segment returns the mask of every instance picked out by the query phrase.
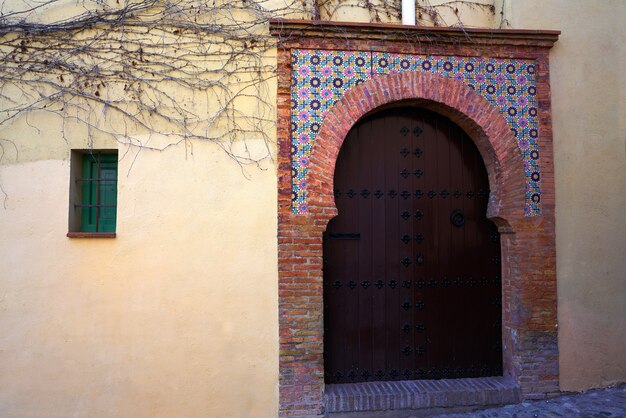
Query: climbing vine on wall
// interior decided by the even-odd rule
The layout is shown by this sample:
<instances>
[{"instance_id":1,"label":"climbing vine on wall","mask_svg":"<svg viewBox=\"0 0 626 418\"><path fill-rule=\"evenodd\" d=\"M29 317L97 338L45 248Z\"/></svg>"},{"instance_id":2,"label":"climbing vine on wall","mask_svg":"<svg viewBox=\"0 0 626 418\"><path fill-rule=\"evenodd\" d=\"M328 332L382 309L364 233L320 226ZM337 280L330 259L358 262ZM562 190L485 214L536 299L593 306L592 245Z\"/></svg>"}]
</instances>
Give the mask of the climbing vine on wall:
<instances>
[{"instance_id":1,"label":"climbing vine on wall","mask_svg":"<svg viewBox=\"0 0 626 418\"><path fill-rule=\"evenodd\" d=\"M33 114L44 113L61 119L61 133L67 140L80 126L89 142L98 137L110 137L133 146L161 150L182 142L191 149L194 141L213 141L241 165L256 164L271 157L275 101L272 80L275 76L275 40L269 35L268 22L273 18L337 20L351 10L364 11L371 22L399 22L401 1L350 0L84 0L76 3L65 0L26 1L18 4L5 0L0 6L0 158L12 148L17 149L14 138L9 136L10 127L20 118L26 118L32 129L43 129L30 121ZM428 0L417 0L416 5L418 24L460 25L460 8L476 8L490 14L495 14L494 2L476 1L447 1L432 5ZM153 146L149 139L156 133L167 134L168 142ZM264 152L251 151L250 140L265 143ZM443 10L457 19L448 23L442 15Z\"/></svg>"}]
</instances>

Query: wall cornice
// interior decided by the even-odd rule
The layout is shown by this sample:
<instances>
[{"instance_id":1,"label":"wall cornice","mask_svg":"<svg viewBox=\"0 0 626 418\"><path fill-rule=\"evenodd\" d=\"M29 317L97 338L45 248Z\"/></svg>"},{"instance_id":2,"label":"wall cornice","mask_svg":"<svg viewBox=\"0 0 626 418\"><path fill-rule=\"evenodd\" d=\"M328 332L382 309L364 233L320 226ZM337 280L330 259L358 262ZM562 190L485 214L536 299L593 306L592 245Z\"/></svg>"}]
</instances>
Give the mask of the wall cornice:
<instances>
[{"instance_id":1,"label":"wall cornice","mask_svg":"<svg viewBox=\"0 0 626 418\"><path fill-rule=\"evenodd\" d=\"M337 38L347 40L361 40L382 41L398 43L415 43L475 46L479 45L492 46L524 46L538 48L551 48L558 39L561 32L556 30L497 29L410 26L393 24L317 21L274 19L270 21L270 33L278 38L280 42L288 44L292 40L307 38Z\"/></svg>"}]
</instances>

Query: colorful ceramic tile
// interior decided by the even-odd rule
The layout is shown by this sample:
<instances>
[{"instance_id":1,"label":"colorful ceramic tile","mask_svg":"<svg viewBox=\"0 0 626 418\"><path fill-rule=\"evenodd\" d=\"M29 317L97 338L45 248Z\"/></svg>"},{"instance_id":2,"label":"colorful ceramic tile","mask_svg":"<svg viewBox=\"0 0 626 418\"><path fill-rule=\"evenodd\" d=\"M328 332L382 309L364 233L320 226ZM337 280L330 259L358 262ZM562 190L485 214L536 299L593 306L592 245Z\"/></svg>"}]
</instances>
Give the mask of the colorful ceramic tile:
<instances>
[{"instance_id":1,"label":"colorful ceramic tile","mask_svg":"<svg viewBox=\"0 0 626 418\"><path fill-rule=\"evenodd\" d=\"M292 209L295 214L307 213L307 174L310 153L325 114L349 89L375 76L410 71L435 73L458 80L477 91L499 110L507 121L522 153L526 177L526 199L525 212L527 216L536 216L541 214L540 191L541 179L539 161L537 106L534 62L530 60L442 56L426 56L358 51L294 50L292 54L291 127L292 183Z\"/></svg>"}]
</instances>

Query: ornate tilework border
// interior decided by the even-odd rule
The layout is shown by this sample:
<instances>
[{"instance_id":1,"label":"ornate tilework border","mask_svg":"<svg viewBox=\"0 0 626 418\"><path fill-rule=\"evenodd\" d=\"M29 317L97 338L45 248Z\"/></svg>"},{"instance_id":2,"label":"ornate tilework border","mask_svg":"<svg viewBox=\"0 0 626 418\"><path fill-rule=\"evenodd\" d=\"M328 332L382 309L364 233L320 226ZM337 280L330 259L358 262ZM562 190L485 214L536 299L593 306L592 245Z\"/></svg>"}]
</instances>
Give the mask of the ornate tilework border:
<instances>
[{"instance_id":1,"label":"ornate tilework border","mask_svg":"<svg viewBox=\"0 0 626 418\"><path fill-rule=\"evenodd\" d=\"M292 211L296 214L307 213L307 174L310 153L326 112L351 88L377 75L414 71L434 73L453 78L477 91L496 107L506 119L522 153L526 177L526 197L525 216L537 216L541 214L540 167L539 162L538 129L535 72L535 64L532 60L444 56L422 56L379 52L310 50L297 49L292 51L291 128L292 184Z\"/></svg>"}]
</instances>

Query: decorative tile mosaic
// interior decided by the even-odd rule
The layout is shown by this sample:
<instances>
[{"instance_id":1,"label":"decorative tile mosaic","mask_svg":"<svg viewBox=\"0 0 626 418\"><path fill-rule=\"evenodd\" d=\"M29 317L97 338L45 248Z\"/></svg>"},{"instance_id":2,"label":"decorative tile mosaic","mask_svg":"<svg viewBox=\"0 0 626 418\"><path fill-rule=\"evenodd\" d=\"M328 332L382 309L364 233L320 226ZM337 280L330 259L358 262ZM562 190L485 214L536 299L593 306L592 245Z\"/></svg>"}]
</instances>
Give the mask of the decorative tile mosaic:
<instances>
[{"instance_id":1,"label":"decorative tile mosaic","mask_svg":"<svg viewBox=\"0 0 626 418\"><path fill-rule=\"evenodd\" d=\"M292 209L295 214L307 213L307 174L310 153L325 114L344 94L347 90L377 75L413 71L435 73L458 80L478 92L501 111L508 122L522 152L526 177L526 194L525 215L530 216L541 215L540 196L540 181L537 109L534 60L441 56L426 56L373 52L359 52L312 50L294 50L292 54L291 125L292 185Z\"/></svg>"}]
</instances>

